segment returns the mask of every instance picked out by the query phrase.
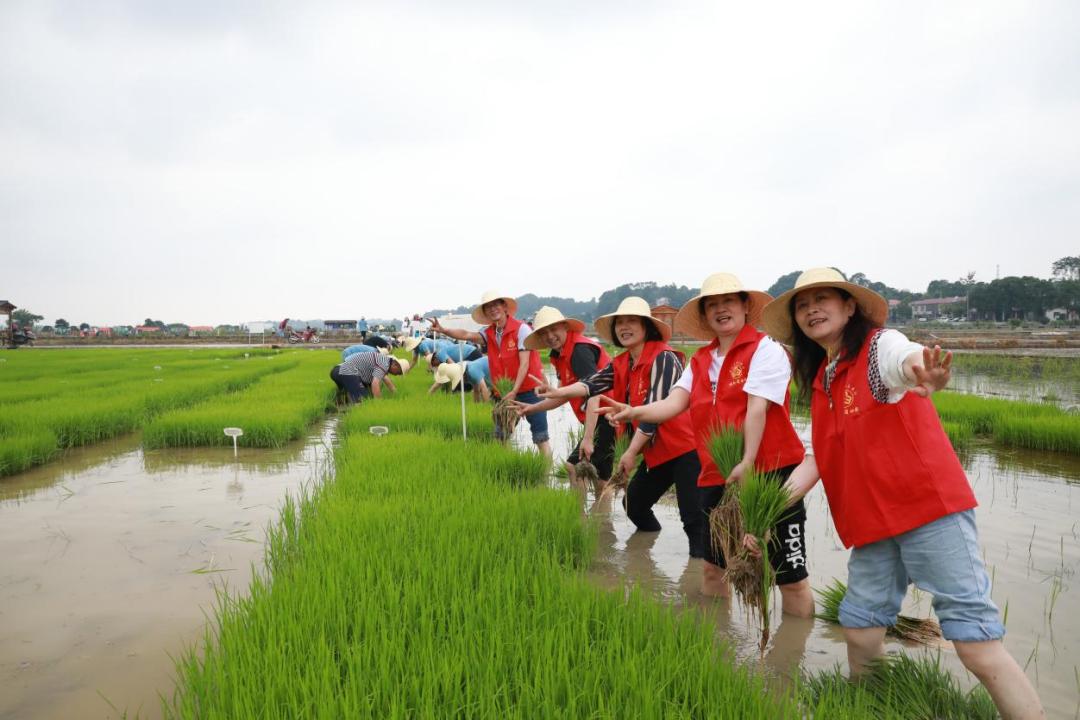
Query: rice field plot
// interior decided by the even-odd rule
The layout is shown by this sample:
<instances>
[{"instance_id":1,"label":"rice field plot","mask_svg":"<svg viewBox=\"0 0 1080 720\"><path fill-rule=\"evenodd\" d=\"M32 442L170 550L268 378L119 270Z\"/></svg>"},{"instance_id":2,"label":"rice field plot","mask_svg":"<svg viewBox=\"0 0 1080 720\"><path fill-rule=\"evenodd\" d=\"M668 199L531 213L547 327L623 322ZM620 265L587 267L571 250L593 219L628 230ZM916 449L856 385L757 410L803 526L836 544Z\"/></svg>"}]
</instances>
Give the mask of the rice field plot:
<instances>
[{"instance_id":1,"label":"rice field plot","mask_svg":"<svg viewBox=\"0 0 1080 720\"><path fill-rule=\"evenodd\" d=\"M222 595L205 639L178 661L178 688L163 704L166 717L284 718L289 717L664 717L791 718L801 716L790 699L768 694L761 679L730 661L706 620L654 602L639 592L611 593L592 586L581 572L590 560L595 537L572 494L543 487L548 464L535 454L513 452L494 443L454 444L432 434L392 433L384 437L353 434L336 453L336 477L285 510L268 540L266 572L254 580L245 599Z\"/></svg>"},{"instance_id":2,"label":"rice field plot","mask_svg":"<svg viewBox=\"0 0 1080 720\"><path fill-rule=\"evenodd\" d=\"M241 391L214 398L191 407L165 412L148 423L143 430L143 443L146 448L232 445L232 439L223 433L225 427L240 427L244 434L238 438L238 446L277 448L302 436L312 424L334 407L335 384L328 378L328 368L334 366L328 352L299 353L295 366L270 376L265 376Z\"/></svg>"},{"instance_id":3,"label":"rice field plot","mask_svg":"<svg viewBox=\"0 0 1080 720\"><path fill-rule=\"evenodd\" d=\"M198 357L193 368L181 362L148 370L140 365L131 369L132 379L103 387L82 386L61 395L4 406L0 417L0 476L11 474L48 461L65 449L96 442L138 429L149 419L160 412L190 404L214 395L241 389L265 375L288 369L296 361L286 358L271 358L226 360L216 359L209 363ZM124 351L110 351L110 355L121 355ZM5 376L3 383L12 382Z\"/></svg>"},{"instance_id":4,"label":"rice field plot","mask_svg":"<svg viewBox=\"0 0 1080 720\"><path fill-rule=\"evenodd\" d=\"M950 437L963 446L974 436L988 437L1003 445L1076 454L1080 452L1080 414L1067 412L1052 404L983 398L951 392L934 393L933 401Z\"/></svg>"}]
</instances>

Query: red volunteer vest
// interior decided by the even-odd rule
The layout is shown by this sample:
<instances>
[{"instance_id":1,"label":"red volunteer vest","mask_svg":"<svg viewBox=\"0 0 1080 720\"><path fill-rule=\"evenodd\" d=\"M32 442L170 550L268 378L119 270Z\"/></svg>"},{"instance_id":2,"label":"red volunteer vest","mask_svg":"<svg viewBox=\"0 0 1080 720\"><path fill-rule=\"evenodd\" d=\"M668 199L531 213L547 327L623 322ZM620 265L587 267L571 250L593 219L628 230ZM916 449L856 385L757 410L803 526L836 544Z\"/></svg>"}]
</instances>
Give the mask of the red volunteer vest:
<instances>
[{"instance_id":1,"label":"red volunteer vest","mask_svg":"<svg viewBox=\"0 0 1080 720\"><path fill-rule=\"evenodd\" d=\"M659 353L666 350L674 352L682 359L682 355L661 341L648 341L640 356L631 369L629 352L623 352L612 361L614 380L611 395L614 400L634 406L645 404L649 389L653 362ZM643 453L647 468L651 469L695 449L694 437L689 412L685 411L658 426L652 440L645 448Z\"/></svg>"},{"instance_id":2,"label":"red volunteer vest","mask_svg":"<svg viewBox=\"0 0 1080 720\"><path fill-rule=\"evenodd\" d=\"M932 402L909 392L896 404L880 403L873 397L867 374L869 352L875 332L868 335L856 360L840 360L828 394L824 388L825 360L814 382L811 404L813 447L835 526L845 547L865 545L912 530L946 515L974 508L977 504L966 475L944 431Z\"/></svg>"},{"instance_id":3,"label":"red volunteer vest","mask_svg":"<svg viewBox=\"0 0 1080 720\"><path fill-rule=\"evenodd\" d=\"M595 347L599 352L597 363L597 370L604 368L612 361L599 343L583 336L579 332L567 332L566 342L556 358L553 354L549 359L556 371L560 387L566 387L579 381L571 366L571 357L575 348L579 344ZM584 401L575 401L570 402L571 409L580 422L585 423Z\"/></svg>"},{"instance_id":4,"label":"red volunteer vest","mask_svg":"<svg viewBox=\"0 0 1080 720\"><path fill-rule=\"evenodd\" d=\"M487 351L489 359L489 369L493 382L504 377L516 381L520 361L518 345L518 331L523 323L512 316L507 319L503 329L501 345L496 342L494 325L489 325L484 331L487 343ZM538 352L530 350L528 373L537 377L543 377L541 360ZM537 382L527 376L518 390L523 393L539 386Z\"/></svg>"},{"instance_id":5,"label":"red volunteer vest","mask_svg":"<svg viewBox=\"0 0 1080 720\"><path fill-rule=\"evenodd\" d=\"M765 334L749 325L745 325L736 338L734 343L725 355L714 393L709 375L713 352L719 343L718 339L698 350L691 360L693 379L689 408L696 439L696 448L702 468L698 480L699 487L724 485L726 481L714 463L708 449L708 439L714 428L726 425L741 429L746 419L748 396L742 389L748 377L751 360ZM790 420L789 411L789 395L785 393L783 406L770 402L766 415L765 428L754 465L757 470L766 472L801 463L806 452Z\"/></svg>"}]
</instances>

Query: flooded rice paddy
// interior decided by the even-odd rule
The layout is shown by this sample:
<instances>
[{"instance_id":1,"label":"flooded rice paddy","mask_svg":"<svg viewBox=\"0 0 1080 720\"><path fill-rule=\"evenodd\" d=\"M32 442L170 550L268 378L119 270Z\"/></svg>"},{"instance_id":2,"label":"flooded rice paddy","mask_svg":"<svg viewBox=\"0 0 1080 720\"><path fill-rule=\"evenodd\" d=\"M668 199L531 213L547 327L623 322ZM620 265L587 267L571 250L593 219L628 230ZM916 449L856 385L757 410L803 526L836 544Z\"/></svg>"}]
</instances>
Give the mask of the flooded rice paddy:
<instances>
[{"instance_id":1,"label":"flooded rice paddy","mask_svg":"<svg viewBox=\"0 0 1080 720\"><path fill-rule=\"evenodd\" d=\"M200 638L218 586L241 592L250 581L253 564L261 564L265 527L277 518L282 500L329 469L333 424L320 425L308 439L278 450L241 449L234 461L232 448L143 451L136 435L69 452L63 460L0 481L0 631L0 718L55 718L160 716L159 694L171 692L174 656Z\"/></svg>"},{"instance_id":2,"label":"flooded rice paddy","mask_svg":"<svg viewBox=\"0 0 1080 720\"><path fill-rule=\"evenodd\" d=\"M243 449L234 461L231 448L143 451L136 435L69 452L62 460L0 481L0 629L0 718L160 716L159 695L171 692L174 657L200 637L217 590L225 583L231 592L243 592L262 555L264 527L275 520L283 498L331 469L332 422L307 439L280 450ZM993 597L1006 614L1007 646L1032 678L1051 717L1080 717L1080 617L1074 611L1080 558L1080 458L1058 454L1003 450L978 444L963 458L980 504L977 514L986 563L994 582ZM763 661L757 658L757 628L748 622L740 605L701 596L701 562L689 559L673 496L655 509L664 529L658 533L636 533L617 500L595 508L590 497L582 501L599 532L597 555L589 574L597 584L618 591L636 585L663 602L712 617L744 661L758 664L779 682L800 670L823 670L846 661L840 629L820 621L775 616L771 643ZM818 487L808 498L808 556L813 586L824 587L833 577L845 579L848 552L840 547L830 524L823 492ZM558 457L569 452L565 439L575 421L565 407L550 415L553 444ZM946 643L939 649L948 668L968 685L972 683ZM912 591L905 613L929 616L929 598ZM529 446L525 423L518 428L514 443Z\"/></svg>"}]
</instances>

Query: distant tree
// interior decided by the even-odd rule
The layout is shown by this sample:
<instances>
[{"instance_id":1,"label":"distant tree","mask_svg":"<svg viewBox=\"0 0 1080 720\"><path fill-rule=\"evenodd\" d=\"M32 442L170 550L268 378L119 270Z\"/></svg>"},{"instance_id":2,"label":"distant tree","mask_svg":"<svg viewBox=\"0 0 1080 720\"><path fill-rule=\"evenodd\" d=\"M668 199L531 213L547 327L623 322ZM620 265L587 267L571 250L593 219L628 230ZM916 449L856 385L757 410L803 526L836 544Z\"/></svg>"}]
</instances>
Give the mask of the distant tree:
<instances>
[{"instance_id":1,"label":"distant tree","mask_svg":"<svg viewBox=\"0 0 1080 720\"><path fill-rule=\"evenodd\" d=\"M797 270L784 275L778 279L767 289L767 293L775 297L794 288L795 282L802 272Z\"/></svg>"},{"instance_id":2,"label":"distant tree","mask_svg":"<svg viewBox=\"0 0 1080 720\"><path fill-rule=\"evenodd\" d=\"M70 327L69 323L65 319L61 318L54 321L53 325L54 325L56 329L61 330L65 330Z\"/></svg>"},{"instance_id":3,"label":"distant tree","mask_svg":"<svg viewBox=\"0 0 1080 720\"><path fill-rule=\"evenodd\" d=\"M15 310L12 314L12 321L22 327L32 327L36 321L44 319L42 315L38 315L33 313L27 309L24 308Z\"/></svg>"},{"instance_id":4,"label":"distant tree","mask_svg":"<svg viewBox=\"0 0 1080 720\"><path fill-rule=\"evenodd\" d=\"M652 306L657 305L659 299L666 298L672 306L679 307L696 295L696 289L671 284L659 286L654 282L639 282L625 284L604 292L597 298L594 317L607 314L615 311L622 300L629 296L638 296L643 298Z\"/></svg>"},{"instance_id":5,"label":"distant tree","mask_svg":"<svg viewBox=\"0 0 1080 720\"><path fill-rule=\"evenodd\" d=\"M84 322L78 325L79 329L83 331L88 331L91 327L88 323Z\"/></svg>"},{"instance_id":6,"label":"distant tree","mask_svg":"<svg viewBox=\"0 0 1080 720\"><path fill-rule=\"evenodd\" d=\"M1080 256L1066 256L1054 262L1052 266L1052 271L1054 276L1063 280L1080 280Z\"/></svg>"}]
</instances>

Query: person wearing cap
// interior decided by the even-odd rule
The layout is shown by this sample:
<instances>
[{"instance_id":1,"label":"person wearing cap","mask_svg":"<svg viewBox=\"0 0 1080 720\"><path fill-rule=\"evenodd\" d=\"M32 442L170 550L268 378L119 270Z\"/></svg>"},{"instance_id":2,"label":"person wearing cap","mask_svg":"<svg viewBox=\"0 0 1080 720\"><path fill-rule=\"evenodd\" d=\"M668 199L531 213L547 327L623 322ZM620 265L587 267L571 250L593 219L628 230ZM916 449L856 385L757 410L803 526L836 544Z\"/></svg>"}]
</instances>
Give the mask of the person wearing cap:
<instances>
[{"instance_id":1,"label":"person wearing cap","mask_svg":"<svg viewBox=\"0 0 1080 720\"><path fill-rule=\"evenodd\" d=\"M613 420L663 422L689 409L701 471L697 481L703 515L707 518L723 498L727 482L738 482L749 468L787 480L804 459L805 449L791 422L789 412L790 359L782 346L757 329L764 306L773 299L767 293L746 288L736 275L716 272L705 279L698 295L684 304L674 319L675 330L709 343L694 354L672 392L664 400L636 407L623 406L610 414ZM768 553L782 597L783 611L801 617L812 617L815 608L806 564L805 532L806 510L800 496L773 529ZM725 479L716 466L709 451L709 438L716 428L727 426L743 431L744 456ZM731 594L726 577L726 561L720 550L712 544L707 519L702 542L705 551L702 593L726 598ZM816 475L816 465L803 470Z\"/></svg>"},{"instance_id":2,"label":"person wearing cap","mask_svg":"<svg viewBox=\"0 0 1080 720\"><path fill-rule=\"evenodd\" d=\"M463 364L448 362L440 364L434 373L434 381L427 394L431 394L448 384L451 392L457 389L460 383L465 381L465 391L471 391L476 402L489 402L491 398L489 387L490 379L488 372L488 359L484 357L474 361L467 361Z\"/></svg>"},{"instance_id":3,"label":"person wearing cap","mask_svg":"<svg viewBox=\"0 0 1080 720\"><path fill-rule=\"evenodd\" d=\"M515 299L495 291L489 291L483 294L479 304L473 308L472 317L475 322L486 326L481 333L454 328L444 328L437 319L430 320L432 329L452 338L485 345L489 361L490 374L495 382L505 377L514 383L506 398L533 405L541 400L535 392L543 373L539 353L526 347L524 342L532 330L514 316L518 306ZM543 455L551 456L546 412L538 412L527 416L534 444ZM496 426L496 436L502 432Z\"/></svg>"},{"instance_id":4,"label":"person wearing cap","mask_svg":"<svg viewBox=\"0 0 1080 720\"><path fill-rule=\"evenodd\" d=\"M1041 704L1031 682L1000 641L1006 631L990 595L990 581L979 550L974 512L977 502L929 396L948 385L952 354L913 343L898 331L883 329L888 313L887 300L870 289L848 282L832 267L803 271L793 287L764 308L763 324L771 336L792 346L798 391L810 402L814 454L837 533L845 547L853 548L849 558L847 592L839 608L852 675L861 675L883 651L886 628L895 623L910 582L930 594L944 637L952 642L962 663L985 685L1003 718L1043 717ZM814 484L809 480L797 491L804 494Z\"/></svg>"},{"instance_id":5,"label":"person wearing cap","mask_svg":"<svg viewBox=\"0 0 1080 720\"><path fill-rule=\"evenodd\" d=\"M556 389L543 387L539 393L546 398L561 399L609 394L618 403L639 406L667 398L683 370L683 357L666 343L672 332L668 325L652 317L648 302L638 296L624 298L615 312L597 318L594 323L597 334L603 339L624 350L606 367L574 384ZM691 557L703 557L704 517L701 512L696 484L700 469L689 412L681 412L662 424L644 422L634 423L629 449L616 462L625 473L632 470L640 453L645 459L630 481L625 498L627 515L640 531L659 531L661 527L651 508L671 486L675 484L680 516L688 538Z\"/></svg>"},{"instance_id":6,"label":"person wearing cap","mask_svg":"<svg viewBox=\"0 0 1080 720\"><path fill-rule=\"evenodd\" d=\"M352 402L358 402L369 395L377 398L381 397L381 386L384 381L392 391L397 391L388 375L401 375L409 369L408 362L389 355L383 355L376 352L355 353L331 370L330 376L339 389L347 392Z\"/></svg>"},{"instance_id":7,"label":"person wearing cap","mask_svg":"<svg viewBox=\"0 0 1080 720\"><path fill-rule=\"evenodd\" d=\"M545 347L550 349L549 359L556 372L561 387L575 384L579 379L589 377L610 364L611 359L599 343L583 335L585 324L576 318L567 318L556 308L544 305L536 314L533 321L533 331L525 340L526 347L537 351ZM592 461L599 477L605 479L610 477L613 463L614 427L608 422L598 423L599 395L584 401L571 401L571 410L584 427L581 440L566 460L567 473L571 483L576 482L576 464L583 459ZM523 415L550 410L568 401L548 398L534 405L519 404L519 412Z\"/></svg>"}]
</instances>

